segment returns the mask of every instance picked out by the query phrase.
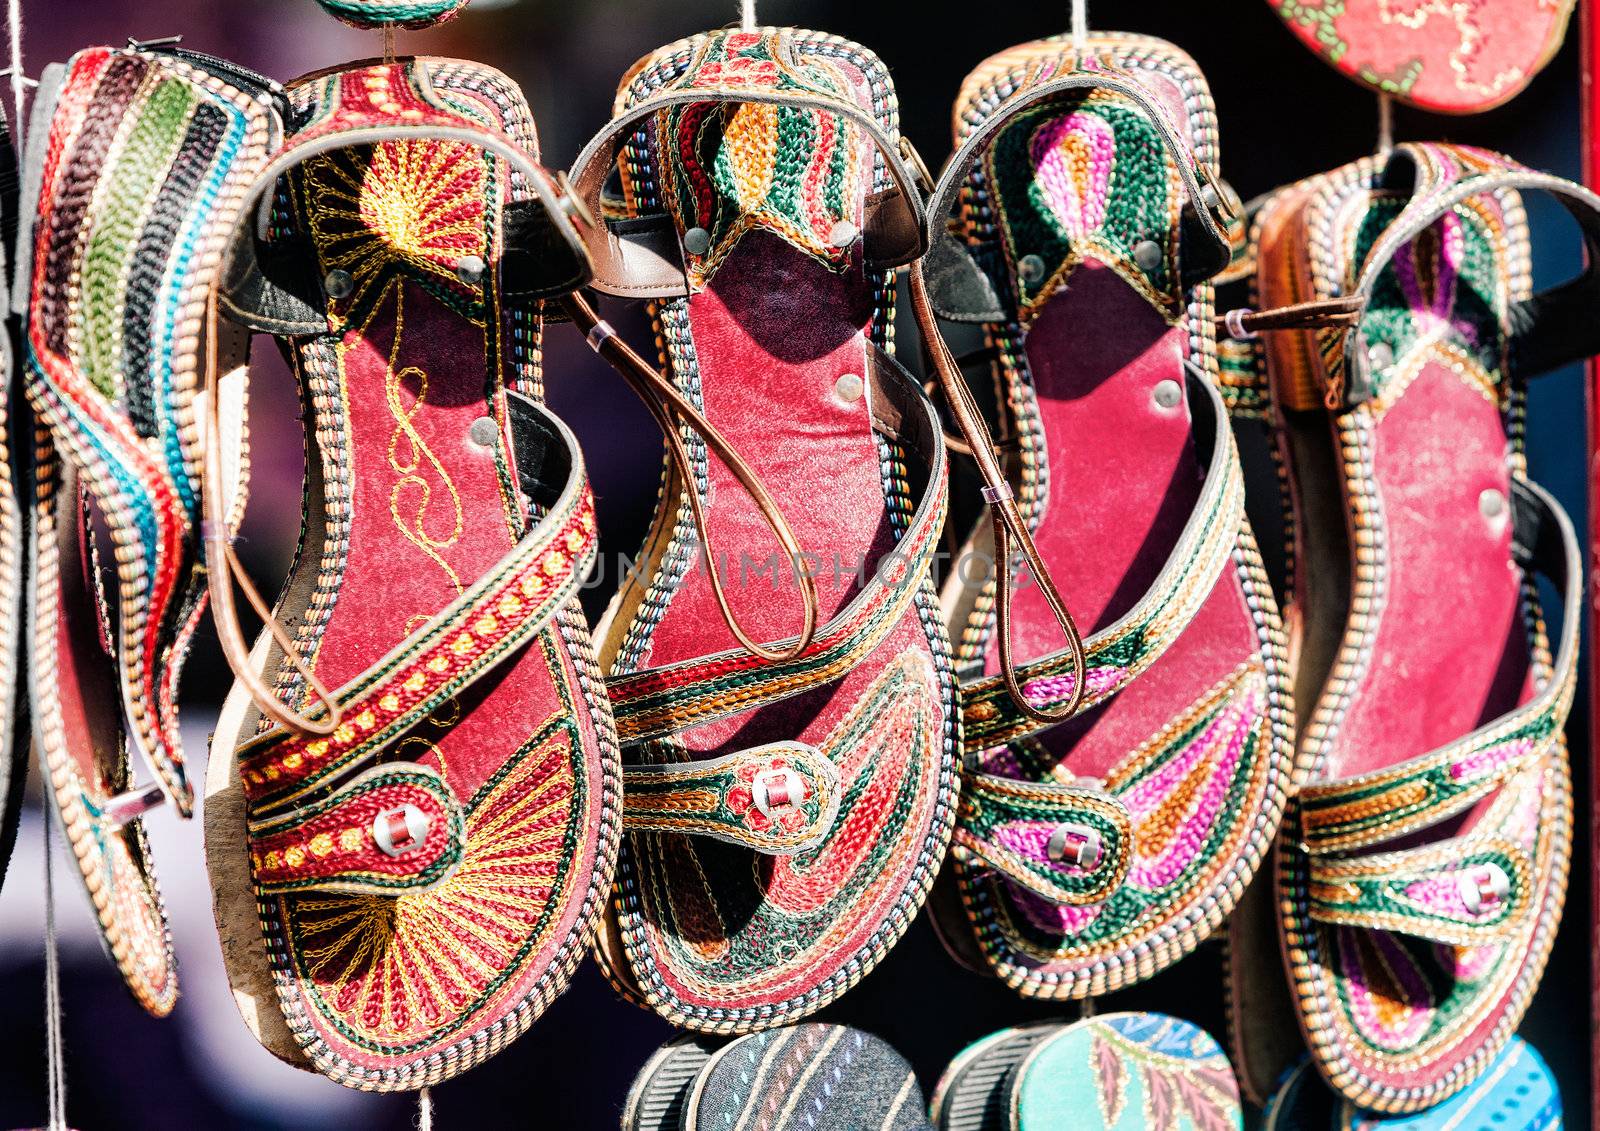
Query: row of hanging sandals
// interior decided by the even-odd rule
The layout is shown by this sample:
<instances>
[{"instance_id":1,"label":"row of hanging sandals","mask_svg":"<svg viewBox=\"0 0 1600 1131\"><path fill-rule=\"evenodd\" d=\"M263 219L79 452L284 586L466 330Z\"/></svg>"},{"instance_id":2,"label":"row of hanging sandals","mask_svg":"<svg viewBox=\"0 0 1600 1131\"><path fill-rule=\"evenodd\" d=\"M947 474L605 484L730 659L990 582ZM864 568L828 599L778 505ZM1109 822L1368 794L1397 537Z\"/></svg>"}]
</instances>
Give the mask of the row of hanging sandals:
<instances>
[{"instance_id":1,"label":"row of hanging sandals","mask_svg":"<svg viewBox=\"0 0 1600 1131\"><path fill-rule=\"evenodd\" d=\"M1572 697L1582 572L1570 522L1525 473L1519 421L1524 378L1592 350L1595 277L1532 297L1521 191L1550 191L1599 239L1600 199L1477 149L1410 145L1285 190L1244 213L1219 177L1215 110L1193 61L1165 41L1118 33L1037 41L990 58L961 86L956 153L936 185L900 134L889 74L868 50L822 32L747 27L664 46L627 73L613 119L564 177L543 168L529 108L505 76L469 61L388 57L278 83L168 43L88 50L41 76L24 153L17 261L28 404L8 438L32 462L24 516L0 510L7 598L25 590L34 740L112 956L145 1008L165 1015L178 994L170 939L140 815L163 802L192 813L175 689L207 602L237 681L218 722L203 788L207 862L233 995L265 1048L354 1088L415 1090L479 1064L535 1022L589 948L625 996L703 1034L757 1033L812 1014L869 974L925 903L952 956L1034 998L1083 999L1149 978L1218 930L1271 858L1233 922L1231 995L1253 1017L1296 1016L1322 1075L1351 1102L1386 1112L1426 1109L1472 1083L1514 1032L1548 954L1564 896L1572 823L1562 725ZM541 345L568 320L644 399L668 441L660 499L641 562L592 634L575 596L596 555L595 515L577 439L543 403ZM300 387L307 446L303 523L293 570L270 608L246 579L231 544L248 508L247 357L251 333L274 335ZM901 267L945 407L984 481L990 520L969 534L967 556L1006 567L931 573L949 497L941 414L890 354ZM1285 626L1251 534L1228 403L1278 426L1294 515L1295 567ZM586 298L589 289L650 302L665 373L627 348ZM320 0L333 15L365 27L426 26L465 3ZM1247 1093L1270 1093L1290 1043L1264 1021L1234 1028ZM1548 643L1533 574L1562 587L1559 641ZM940 322L976 324L984 347L963 363L945 345ZM1216 281L1254 288L1253 307L1216 316ZM737 586L731 562L778 561L758 587ZM236 590L267 624L252 646L239 628Z\"/></svg>"}]
</instances>

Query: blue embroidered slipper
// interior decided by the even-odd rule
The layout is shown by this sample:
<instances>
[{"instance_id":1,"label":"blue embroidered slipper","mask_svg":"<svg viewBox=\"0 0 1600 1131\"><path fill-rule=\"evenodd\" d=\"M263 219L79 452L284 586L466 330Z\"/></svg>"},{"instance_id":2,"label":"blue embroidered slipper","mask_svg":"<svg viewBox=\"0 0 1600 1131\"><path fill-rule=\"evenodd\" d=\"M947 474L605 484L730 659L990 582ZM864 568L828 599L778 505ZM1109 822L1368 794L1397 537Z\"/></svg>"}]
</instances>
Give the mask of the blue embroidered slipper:
<instances>
[{"instance_id":1,"label":"blue embroidered slipper","mask_svg":"<svg viewBox=\"0 0 1600 1131\"><path fill-rule=\"evenodd\" d=\"M976 1045L955 1060L935 1094L934 1117L939 1131L1218 1131L1243 1128L1238 1087L1225 1054L1213 1038L1189 1022L1157 1013L1116 1013L1086 1019L1071 1025L1006 1031ZM985 1061L1011 1065L1000 1082L982 1068Z\"/></svg>"},{"instance_id":2,"label":"blue embroidered slipper","mask_svg":"<svg viewBox=\"0 0 1600 1131\"><path fill-rule=\"evenodd\" d=\"M1328 1089L1308 1060L1291 1073L1263 1113L1262 1131L1551 1131L1562 1126L1563 1107L1557 1084L1542 1056L1521 1038L1514 1037L1473 1085L1433 1108L1416 1114L1387 1116L1365 1111L1339 1099Z\"/></svg>"}]
</instances>

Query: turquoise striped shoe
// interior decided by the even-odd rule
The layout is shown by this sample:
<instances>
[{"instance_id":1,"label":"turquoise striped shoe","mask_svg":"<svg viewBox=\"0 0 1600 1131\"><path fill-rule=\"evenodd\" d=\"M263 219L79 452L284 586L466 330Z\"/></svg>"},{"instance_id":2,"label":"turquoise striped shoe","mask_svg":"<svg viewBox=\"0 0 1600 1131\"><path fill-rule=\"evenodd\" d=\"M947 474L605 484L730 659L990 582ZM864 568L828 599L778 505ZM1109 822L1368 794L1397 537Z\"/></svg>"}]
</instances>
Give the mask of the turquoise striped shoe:
<instances>
[{"instance_id":1,"label":"turquoise striped shoe","mask_svg":"<svg viewBox=\"0 0 1600 1131\"><path fill-rule=\"evenodd\" d=\"M1238 1086L1226 1056L1212 1037L1186 1021L1160 1014L1120 1013L1089 1018L1071 1025L1008 1030L979 1042L957 1057L934 1092L933 1115L937 1131L1219 1131L1243 1128Z\"/></svg>"}]
</instances>

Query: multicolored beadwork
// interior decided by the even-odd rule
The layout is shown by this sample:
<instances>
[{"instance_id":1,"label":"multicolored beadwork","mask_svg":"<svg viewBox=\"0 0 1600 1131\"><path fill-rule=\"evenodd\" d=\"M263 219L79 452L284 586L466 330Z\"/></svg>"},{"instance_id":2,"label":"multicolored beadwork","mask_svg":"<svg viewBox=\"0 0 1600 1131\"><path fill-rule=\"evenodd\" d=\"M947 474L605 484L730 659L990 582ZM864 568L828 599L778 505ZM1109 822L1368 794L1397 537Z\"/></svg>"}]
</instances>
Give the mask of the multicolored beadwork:
<instances>
[{"instance_id":1,"label":"multicolored beadwork","mask_svg":"<svg viewBox=\"0 0 1600 1131\"><path fill-rule=\"evenodd\" d=\"M157 1015L168 1013L177 997L171 946L141 827L119 827L106 805L130 785L123 731L185 815L193 803L179 735L175 685L203 604L199 546L199 440L195 410L206 300L247 185L264 162L280 126L266 87L244 91L230 72L158 52L96 48L73 57L54 96L39 184L28 340L28 397L48 433L40 436L34 518L37 567L30 665L40 751L109 949L141 1004ZM103 693L83 687L70 633L95 630L116 662L105 689L119 688L123 718L112 733L94 733L106 705L82 700ZM99 586L97 549L79 489L112 531L118 581L115 623ZM62 567L81 573L80 547L87 550L94 580L90 593Z\"/></svg>"}]
</instances>

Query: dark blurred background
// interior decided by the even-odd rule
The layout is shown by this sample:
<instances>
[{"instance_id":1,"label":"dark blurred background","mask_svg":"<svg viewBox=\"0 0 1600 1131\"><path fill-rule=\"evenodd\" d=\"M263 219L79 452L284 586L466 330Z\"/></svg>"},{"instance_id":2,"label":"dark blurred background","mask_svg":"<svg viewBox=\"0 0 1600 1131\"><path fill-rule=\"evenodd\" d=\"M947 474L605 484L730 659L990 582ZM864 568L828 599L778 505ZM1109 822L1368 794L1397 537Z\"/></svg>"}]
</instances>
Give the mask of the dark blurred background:
<instances>
[{"instance_id":1,"label":"dark blurred background","mask_svg":"<svg viewBox=\"0 0 1600 1131\"><path fill-rule=\"evenodd\" d=\"M135 1007L100 950L70 863L56 837L70 1122L81 1130L408 1128L416 1116L410 1098L362 1096L280 1064L257 1046L233 1011L212 929L199 823L181 824L165 813L151 819L154 846L179 948L183 994L173 1019L156 1023ZM1323 66L1290 36L1262 0L1133 2L1090 4L1093 26L1162 35L1192 52L1209 78L1221 116L1224 172L1246 198L1373 150L1378 132L1375 98ZM736 0L479 0L461 19L433 32L401 33L401 52L470 57L501 68L522 84L541 126L545 163L563 168L608 115L617 77L658 44L737 19ZM437 1128L613 1129L632 1075L670 1031L664 1023L618 999L590 965L532 1031L491 1062L434 1091ZM23 0L28 73L90 45L183 35L185 45L233 59L280 79L381 51L379 37L337 25L308 0ZM950 149L950 105L962 76L992 51L1068 28L1068 5L1021 2L759 0L761 22L819 27L876 49L896 76L907 134L935 166ZM905 1052L930 1087L952 1055L978 1035L1028 1019L1076 1017L1076 1007L1025 1004L999 985L956 969L920 920L882 966L822 1017L870 1028ZM574 426L587 451L607 553L635 551L655 497L659 444L649 417L569 330L552 331L546 369L551 404ZM31 805L0 903L0 1127L40 1126L45 1116L40 821ZM1466 120L1396 111L1397 139L1438 138L1486 145L1571 178L1580 173L1576 24L1565 49L1529 91L1504 108ZM1554 960L1523 1030L1560 1076L1571 1127L1586 1127L1589 1107L1589 819L1581 813L1574 883ZM245 550L261 580L280 578L298 526L298 429L293 389L269 361L252 388L259 474ZM1576 368L1540 379L1530 393L1530 464L1534 477L1553 489L1582 527L1585 514L1582 373ZM1222 1037L1219 958L1210 946L1149 984L1101 1001L1101 1008L1154 1008L1188 1017ZM226 689L219 653L203 642L191 662L184 701L193 708L189 755L202 760L210 718ZM1534 203L1536 277L1543 286L1577 271L1578 241L1542 203ZM1570 727L1579 798L1588 791L1587 694L1583 688ZM617 308L610 318L638 341L640 312ZM1271 476L1252 482L1269 527ZM596 612L609 594L586 595Z\"/></svg>"}]
</instances>

